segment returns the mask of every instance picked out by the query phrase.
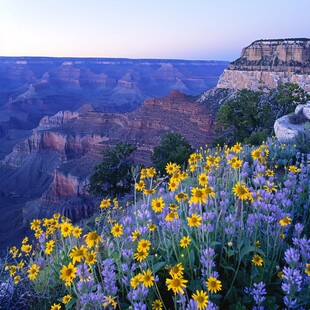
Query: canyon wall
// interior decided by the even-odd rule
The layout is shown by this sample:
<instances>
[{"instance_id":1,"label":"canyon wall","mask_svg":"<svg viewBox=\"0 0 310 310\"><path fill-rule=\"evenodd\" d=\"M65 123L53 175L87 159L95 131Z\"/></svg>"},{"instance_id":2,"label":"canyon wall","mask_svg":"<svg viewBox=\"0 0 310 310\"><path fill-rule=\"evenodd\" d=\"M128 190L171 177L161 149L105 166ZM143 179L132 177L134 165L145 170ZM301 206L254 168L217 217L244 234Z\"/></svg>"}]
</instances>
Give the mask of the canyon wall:
<instances>
[{"instance_id":1,"label":"canyon wall","mask_svg":"<svg viewBox=\"0 0 310 310\"><path fill-rule=\"evenodd\" d=\"M165 97L146 100L135 111L122 114L116 113L103 113L88 104L73 112L69 111L60 111L53 116L45 117L41 120L38 127L33 130L31 136L14 146L12 151L0 162L0 172L4 176L0 181L0 187L4 196L9 197L27 198L27 202L22 209L22 220L25 225L33 218L47 216L55 212L66 214L75 220L91 214L96 206L88 193L89 176L93 173L95 165L101 161L101 152L105 147L113 146L120 141L136 144L138 148L133 155L135 162L139 164L149 165L153 148L160 143L160 137L167 132L179 132L196 148L210 142L214 136L213 125L215 111L196 101L194 97L183 94L178 91L173 91Z\"/></svg>"},{"instance_id":2,"label":"canyon wall","mask_svg":"<svg viewBox=\"0 0 310 310\"><path fill-rule=\"evenodd\" d=\"M258 40L242 50L240 58L230 63L228 67L221 76L217 84L217 88L223 88L240 89L245 88L253 90L274 88L287 82L298 84L308 92L310 92L310 39L282 39L280 40Z\"/></svg>"}]
</instances>

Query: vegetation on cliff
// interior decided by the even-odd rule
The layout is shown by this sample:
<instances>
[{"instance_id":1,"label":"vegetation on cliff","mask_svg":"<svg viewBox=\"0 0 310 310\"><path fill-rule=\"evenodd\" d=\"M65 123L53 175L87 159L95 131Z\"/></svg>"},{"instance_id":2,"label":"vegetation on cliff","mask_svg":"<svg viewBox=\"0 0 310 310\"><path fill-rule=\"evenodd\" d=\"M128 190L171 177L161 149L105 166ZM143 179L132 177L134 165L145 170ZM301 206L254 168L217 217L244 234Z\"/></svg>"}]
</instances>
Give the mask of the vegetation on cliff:
<instances>
[{"instance_id":1,"label":"vegetation on cliff","mask_svg":"<svg viewBox=\"0 0 310 310\"><path fill-rule=\"evenodd\" d=\"M194 151L192 147L181 134L172 132L166 134L162 136L161 141L159 146L155 147L151 159L155 167L159 172L163 174L165 170L167 163L172 162L178 165L183 166L187 164L188 159L193 152Z\"/></svg>"},{"instance_id":2,"label":"vegetation on cliff","mask_svg":"<svg viewBox=\"0 0 310 310\"><path fill-rule=\"evenodd\" d=\"M130 175L131 166L134 164L133 160L131 156L133 152L137 149L137 146L121 142L115 145L117 146L105 148L102 152L102 162L95 167L95 173L91 176L90 181L90 192L97 195L105 196L109 195L113 197L120 196L130 191L132 186L133 179Z\"/></svg>"},{"instance_id":3,"label":"vegetation on cliff","mask_svg":"<svg viewBox=\"0 0 310 310\"><path fill-rule=\"evenodd\" d=\"M260 144L273 134L273 127L275 120L286 114L293 112L298 104L303 104L310 100L310 96L297 84L286 83L267 93L260 91L256 92L245 89L238 91L234 99L227 100L220 108L217 117L218 131L222 131L219 135L218 142L227 143L231 145L237 142L242 142L256 145Z\"/></svg>"},{"instance_id":4,"label":"vegetation on cliff","mask_svg":"<svg viewBox=\"0 0 310 310\"><path fill-rule=\"evenodd\" d=\"M140 193L142 199L129 202L125 209L117 200L102 199L96 218L83 227L73 225L70 220L56 213L52 219L32 220L31 227L38 242L31 244L26 237L19 248L13 246L4 271L10 276L1 286L1 306L9 308L19 297L24 308L29 307L44 309L129 309L216 309L250 309L309 308L310 274L309 188L310 158L300 154L293 147L280 145L272 139L266 144L253 148L239 144L229 147L211 149L204 147L191 155L188 161L189 168L183 172L176 163L170 163L165 167L170 179L158 178L154 168L144 168L136 176L134 190Z\"/></svg>"}]
</instances>

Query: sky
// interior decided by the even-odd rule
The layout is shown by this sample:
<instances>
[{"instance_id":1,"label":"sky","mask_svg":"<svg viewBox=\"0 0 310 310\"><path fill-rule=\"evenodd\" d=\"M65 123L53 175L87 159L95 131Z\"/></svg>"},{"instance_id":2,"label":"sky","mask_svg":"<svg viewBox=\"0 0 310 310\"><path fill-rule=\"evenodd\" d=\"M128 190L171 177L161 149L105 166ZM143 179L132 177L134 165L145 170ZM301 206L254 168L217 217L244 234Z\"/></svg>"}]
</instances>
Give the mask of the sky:
<instances>
[{"instance_id":1,"label":"sky","mask_svg":"<svg viewBox=\"0 0 310 310\"><path fill-rule=\"evenodd\" d=\"M79 57L146 58L204 60L226 60L231 61L239 57L241 49L257 39L310 37L310 0L0 0L0 56L34 56Z\"/></svg>"}]
</instances>

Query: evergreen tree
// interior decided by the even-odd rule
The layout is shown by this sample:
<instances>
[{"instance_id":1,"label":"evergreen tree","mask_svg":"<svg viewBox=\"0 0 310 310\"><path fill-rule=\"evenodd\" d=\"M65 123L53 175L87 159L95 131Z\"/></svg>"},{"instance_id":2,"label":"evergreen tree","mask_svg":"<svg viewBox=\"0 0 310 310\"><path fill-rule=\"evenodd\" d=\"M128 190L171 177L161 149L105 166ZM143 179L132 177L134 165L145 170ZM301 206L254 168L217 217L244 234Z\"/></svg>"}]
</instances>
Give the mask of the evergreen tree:
<instances>
[{"instance_id":1,"label":"evergreen tree","mask_svg":"<svg viewBox=\"0 0 310 310\"><path fill-rule=\"evenodd\" d=\"M186 164L190 155L194 151L192 147L181 134L177 133L168 133L162 136L160 145L154 148L154 152L151 158L152 162L157 170L162 174L164 174L166 165L170 162L178 164L182 166Z\"/></svg>"},{"instance_id":2,"label":"evergreen tree","mask_svg":"<svg viewBox=\"0 0 310 310\"><path fill-rule=\"evenodd\" d=\"M132 178L130 172L131 167L134 163L131 155L137 148L137 146L129 144L123 143L119 143L114 147L110 147L103 150L102 155L103 155L102 162L95 167L95 172L90 178L90 184L89 191L95 195L106 196L108 195L114 197L120 196L127 192L131 191L132 183Z\"/></svg>"}]
</instances>

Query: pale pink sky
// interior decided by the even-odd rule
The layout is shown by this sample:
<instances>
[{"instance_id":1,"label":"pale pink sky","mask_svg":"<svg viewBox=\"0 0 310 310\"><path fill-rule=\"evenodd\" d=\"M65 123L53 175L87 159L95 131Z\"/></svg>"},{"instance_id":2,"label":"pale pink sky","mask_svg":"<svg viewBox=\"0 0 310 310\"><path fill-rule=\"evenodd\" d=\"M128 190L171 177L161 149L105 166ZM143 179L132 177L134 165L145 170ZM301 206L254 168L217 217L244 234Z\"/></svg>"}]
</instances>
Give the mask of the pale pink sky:
<instances>
[{"instance_id":1,"label":"pale pink sky","mask_svg":"<svg viewBox=\"0 0 310 310\"><path fill-rule=\"evenodd\" d=\"M242 48L257 39L272 38L310 37L310 0L262 0L258 1L240 0L220 0L216 1L200 0L159 0L155 1L139 0L1 0L0 21L0 56L61 56L94 57L158 58L203 59L232 60L238 57Z\"/></svg>"}]
</instances>

